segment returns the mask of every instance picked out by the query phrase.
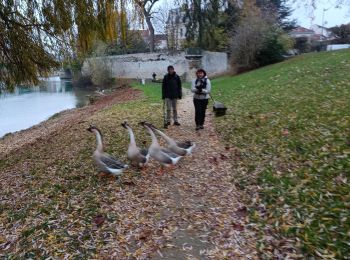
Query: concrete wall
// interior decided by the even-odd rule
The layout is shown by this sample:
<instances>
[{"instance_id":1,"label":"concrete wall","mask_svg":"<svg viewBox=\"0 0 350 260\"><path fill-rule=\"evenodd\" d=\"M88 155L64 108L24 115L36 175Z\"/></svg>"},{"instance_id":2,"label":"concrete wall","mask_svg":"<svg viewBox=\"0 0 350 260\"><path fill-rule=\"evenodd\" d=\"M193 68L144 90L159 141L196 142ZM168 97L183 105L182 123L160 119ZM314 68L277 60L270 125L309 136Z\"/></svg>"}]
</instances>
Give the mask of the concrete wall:
<instances>
[{"instance_id":1,"label":"concrete wall","mask_svg":"<svg viewBox=\"0 0 350 260\"><path fill-rule=\"evenodd\" d=\"M156 53L147 53L111 56L89 59L84 62L82 71L84 75L91 75L91 67L88 62L94 62L94 59L98 59L98 63L104 62L106 66L110 71L111 77L122 78L137 78L141 79L143 78L147 79L151 78L154 71L157 75L157 79L162 78L166 72L167 66L172 64L175 68L175 71L181 76L188 81L194 77L195 70L202 67L208 72L208 75L222 73L228 71L228 61L226 53L210 52L205 51L202 58L196 59L186 59L184 51L176 54Z\"/></svg>"},{"instance_id":2,"label":"concrete wall","mask_svg":"<svg viewBox=\"0 0 350 260\"><path fill-rule=\"evenodd\" d=\"M228 56L226 53L216 52L208 52L206 51L202 54L204 54L202 58L202 65L203 67L206 71L208 75L212 75L224 73L224 72L228 71L229 67L228 66Z\"/></svg>"}]
</instances>

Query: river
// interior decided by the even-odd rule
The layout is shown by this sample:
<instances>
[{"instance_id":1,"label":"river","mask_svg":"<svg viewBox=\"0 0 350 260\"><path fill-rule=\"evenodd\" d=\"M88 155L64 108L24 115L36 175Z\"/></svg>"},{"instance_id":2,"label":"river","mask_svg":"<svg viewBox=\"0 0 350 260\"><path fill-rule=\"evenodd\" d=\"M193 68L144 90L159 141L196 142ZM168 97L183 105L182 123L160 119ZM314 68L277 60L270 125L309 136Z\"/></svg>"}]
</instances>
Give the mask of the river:
<instances>
[{"instance_id":1,"label":"river","mask_svg":"<svg viewBox=\"0 0 350 260\"><path fill-rule=\"evenodd\" d=\"M59 77L51 77L41 82L39 86L27 87L16 87L13 92L4 92L0 93L0 137L4 136L5 134L21 130L26 129L43 121L55 114L64 110L83 106L88 104L88 95L91 94L91 91L73 88L71 82L69 81L60 80Z\"/></svg>"}]
</instances>

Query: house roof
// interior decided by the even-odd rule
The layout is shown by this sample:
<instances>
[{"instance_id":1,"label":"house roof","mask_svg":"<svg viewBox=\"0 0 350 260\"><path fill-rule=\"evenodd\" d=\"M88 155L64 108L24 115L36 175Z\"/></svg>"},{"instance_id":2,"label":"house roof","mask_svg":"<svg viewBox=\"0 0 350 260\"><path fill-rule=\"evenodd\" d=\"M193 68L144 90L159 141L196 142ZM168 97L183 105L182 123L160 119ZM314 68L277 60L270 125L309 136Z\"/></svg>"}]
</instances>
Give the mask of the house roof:
<instances>
[{"instance_id":1,"label":"house roof","mask_svg":"<svg viewBox=\"0 0 350 260\"><path fill-rule=\"evenodd\" d=\"M302 27L298 27L294 29L290 32L294 34L300 33L307 34L312 34L316 33L312 30Z\"/></svg>"},{"instance_id":2,"label":"house roof","mask_svg":"<svg viewBox=\"0 0 350 260\"><path fill-rule=\"evenodd\" d=\"M311 25L319 28L327 29L328 31L329 28L322 26L321 26L317 24L313 24L315 25Z\"/></svg>"}]
</instances>

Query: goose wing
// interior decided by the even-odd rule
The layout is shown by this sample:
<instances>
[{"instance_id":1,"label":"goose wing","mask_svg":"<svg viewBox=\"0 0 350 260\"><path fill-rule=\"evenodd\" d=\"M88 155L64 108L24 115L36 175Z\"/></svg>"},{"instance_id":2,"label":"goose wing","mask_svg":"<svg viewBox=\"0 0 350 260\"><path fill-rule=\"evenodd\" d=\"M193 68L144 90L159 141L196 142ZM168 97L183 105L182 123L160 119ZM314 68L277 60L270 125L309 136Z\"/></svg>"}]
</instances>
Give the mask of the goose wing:
<instances>
[{"instance_id":1,"label":"goose wing","mask_svg":"<svg viewBox=\"0 0 350 260\"><path fill-rule=\"evenodd\" d=\"M143 148L145 149L140 149L140 153L144 156L146 157L148 154L148 149L147 149Z\"/></svg>"},{"instance_id":2,"label":"goose wing","mask_svg":"<svg viewBox=\"0 0 350 260\"><path fill-rule=\"evenodd\" d=\"M177 154L173 152L168 149L164 148L162 148L161 151L163 153L167 156L173 158L182 157Z\"/></svg>"},{"instance_id":3,"label":"goose wing","mask_svg":"<svg viewBox=\"0 0 350 260\"><path fill-rule=\"evenodd\" d=\"M134 161L138 163L146 163L147 161L147 156L140 153L138 153L136 157L135 155Z\"/></svg>"},{"instance_id":4,"label":"goose wing","mask_svg":"<svg viewBox=\"0 0 350 260\"><path fill-rule=\"evenodd\" d=\"M191 148L189 147L193 146L193 142L189 141L186 141L182 142L176 142L177 146L181 148L186 149Z\"/></svg>"},{"instance_id":5,"label":"goose wing","mask_svg":"<svg viewBox=\"0 0 350 260\"><path fill-rule=\"evenodd\" d=\"M172 161L170 156L169 156L165 153L161 151L159 151L159 152L151 156L153 157L153 158L163 164L168 165L172 164Z\"/></svg>"},{"instance_id":6,"label":"goose wing","mask_svg":"<svg viewBox=\"0 0 350 260\"><path fill-rule=\"evenodd\" d=\"M127 167L128 166L124 163L115 158L110 155L105 153L106 154L102 154L100 158L101 162L108 168L113 169L122 169Z\"/></svg>"}]
</instances>

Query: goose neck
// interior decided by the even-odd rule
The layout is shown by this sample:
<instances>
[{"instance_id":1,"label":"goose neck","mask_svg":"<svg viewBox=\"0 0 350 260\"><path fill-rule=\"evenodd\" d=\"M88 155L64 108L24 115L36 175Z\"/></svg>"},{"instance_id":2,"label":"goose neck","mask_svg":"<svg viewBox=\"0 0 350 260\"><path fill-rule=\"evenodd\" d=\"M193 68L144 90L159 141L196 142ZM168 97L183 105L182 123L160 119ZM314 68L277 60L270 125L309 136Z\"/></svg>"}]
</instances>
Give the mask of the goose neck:
<instances>
[{"instance_id":1,"label":"goose neck","mask_svg":"<svg viewBox=\"0 0 350 260\"><path fill-rule=\"evenodd\" d=\"M101 133L97 130L96 129L94 130L96 137L97 146L96 150L100 151L98 152L103 152L103 142Z\"/></svg>"},{"instance_id":2,"label":"goose neck","mask_svg":"<svg viewBox=\"0 0 350 260\"><path fill-rule=\"evenodd\" d=\"M173 139L172 139L164 133L161 131L157 129L154 130L158 132L157 133L169 143L173 143L174 142Z\"/></svg>"},{"instance_id":3,"label":"goose neck","mask_svg":"<svg viewBox=\"0 0 350 260\"><path fill-rule=\"evenodd\" d=\"M150 134L151 135L152 145L157 145L158 146L159 145L156 137L154 133L150 128L146 126L146 128Z\"/></svg>"},{"instance_id":4,"label":"goose neck","mask_svg":"<svg viewBox=\"0 0 350 260\"><path fill-rule=\"evenodd\" d=\"M127 129L129 133L130 140L130 144L132 145L136 145L135 136L131 128L127 126Z\"/></svg>"}]
</instances>

